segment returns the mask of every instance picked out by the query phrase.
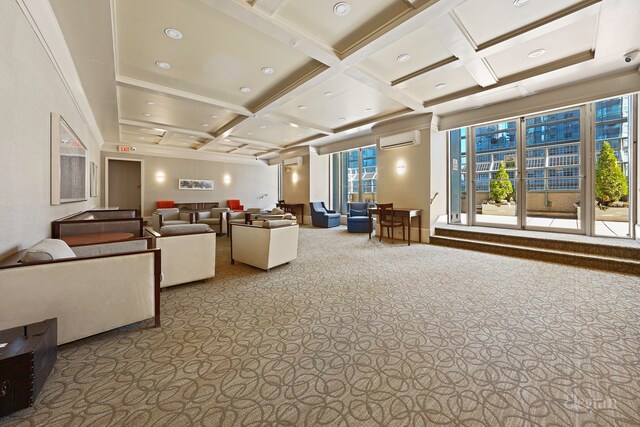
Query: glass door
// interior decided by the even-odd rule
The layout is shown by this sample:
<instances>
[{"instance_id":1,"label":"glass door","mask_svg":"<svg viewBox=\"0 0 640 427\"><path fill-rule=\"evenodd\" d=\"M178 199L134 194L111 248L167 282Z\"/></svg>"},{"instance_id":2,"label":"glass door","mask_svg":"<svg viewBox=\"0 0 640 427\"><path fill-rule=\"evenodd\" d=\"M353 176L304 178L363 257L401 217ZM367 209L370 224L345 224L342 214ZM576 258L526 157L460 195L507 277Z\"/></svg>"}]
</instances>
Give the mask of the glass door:
<instances>
[{"instance_id":1,"label":"glass door","mask_svg":"<svg viewBox=\"0 0 640 427\"><path fill-rule=\"evenodd\" d=\"M522 193L527 195L523 199L523 213L522 224L524 229L547 231L557 231L584 234L584 216L581 211L584 204L585 173L584 150L585 133L583 127L584 107L579 107L536 116L527 116L524 120L525 124L522 139L524 146L522 151L526 153L522 163L524 178Z\"/></svg>"},{"instance_id":2,"label":"glass door","mask_svg":"<svg viewBox=\"0 0 640 427\"><path fill-rule=\"evenodd\" d=\"M469 156L474 160L472 175L472 197L473 225L492 226L510 228L520 228L518 211L520 174L517 160L519 151L517 140L519 125L518 120L512 120L485 125L472 128L472 142L469 148L474 150Z\"/></svg>"}]
</instances>

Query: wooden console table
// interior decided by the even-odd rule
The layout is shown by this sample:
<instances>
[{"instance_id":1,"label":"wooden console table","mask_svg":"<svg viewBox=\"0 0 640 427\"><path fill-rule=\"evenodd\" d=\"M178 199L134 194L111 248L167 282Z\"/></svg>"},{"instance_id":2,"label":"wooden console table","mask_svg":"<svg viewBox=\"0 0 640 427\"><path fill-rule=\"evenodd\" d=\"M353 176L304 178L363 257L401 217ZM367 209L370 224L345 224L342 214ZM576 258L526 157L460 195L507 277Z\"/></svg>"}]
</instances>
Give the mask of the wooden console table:
<instances>
[{"instance_id":1,"label":"wooden console table","mask_svg":"<svg viewBox=\"0 0 640 427\"><path fill-rule=\"evenodd\" d=\"M60 239L66 242L70 246L74 246L105 243L127 240L134 237L134 233L118 232L113 232L111 233L105 233L85 234L59 237Z\"/></svg>"},{"instance_id":2,"label":"wooden console table","mask_svg":"<svg viewBox=\"0 0 640 427\"><path fill-rule=\"evenodd\" d=\"M408 244L410 247L411 241L411 220L414 216L418 218L419 237L419 242L422 242L421 235L422 234L421 219L423 209L403 208L397 208L393 208L395 218L396 216L402 219L403 227L404 225L404 218L408 218ZM376 208L368 208L369 226L369 239L371 239L372 227L373 227L372 218L373 215L379 215L379 210Z\"/></svg>"}]
</instances>

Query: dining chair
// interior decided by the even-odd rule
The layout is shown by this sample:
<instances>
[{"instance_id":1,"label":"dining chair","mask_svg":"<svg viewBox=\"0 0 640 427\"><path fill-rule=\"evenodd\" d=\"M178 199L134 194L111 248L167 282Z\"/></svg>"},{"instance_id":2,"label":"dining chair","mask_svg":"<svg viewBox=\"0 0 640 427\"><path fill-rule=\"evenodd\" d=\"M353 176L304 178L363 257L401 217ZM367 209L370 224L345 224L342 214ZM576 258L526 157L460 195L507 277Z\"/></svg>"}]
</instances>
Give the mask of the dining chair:
<instances>
[{"instance_id":1,"label":"dining chair","mask_svg":"<svg viewBox=\"0 0 640 427\"><path fill-rule=\"evenodd\" d=\"M393 239L393 227L402 227L403 233L403 242L405 239L405 235L404 220L399 221L395 218L393 206L393 203L382 204L378 203L376 206L378 210L379 223L380 227L380 241L382 240L383 228L387 228L387 236ZM388 231L391 229L391 232Z\"/></svg>"}]
</instances>

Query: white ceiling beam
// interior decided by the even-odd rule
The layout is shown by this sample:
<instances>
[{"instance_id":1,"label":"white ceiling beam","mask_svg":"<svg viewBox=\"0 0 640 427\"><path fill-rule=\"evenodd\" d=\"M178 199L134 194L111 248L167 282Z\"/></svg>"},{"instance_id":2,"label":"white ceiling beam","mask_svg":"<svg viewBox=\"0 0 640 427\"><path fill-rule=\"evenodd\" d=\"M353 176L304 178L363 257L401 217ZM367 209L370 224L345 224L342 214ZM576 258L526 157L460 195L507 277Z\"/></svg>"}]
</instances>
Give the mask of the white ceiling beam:
<instances>
[{"instance_id":1,"label":"white ceiling beam","mask_svg":"<svg viewBox=\"0 0 640 427\"><path fill-rule=\"evenodd\" d=\"M116 75L116 85L121 86L139 88L158 93L200 102L224 109L235 113L247 116L254 115L251 111L245 107L220 100L208 97L153 83L120 75Z\"/></svg>"},{"instance_id":2,"label":"white ceiling beam","mask_svg":"<svg viewBox=\"0 0 640 427\"><path fill-rule=\"evenodd\" d=\"M174 127L172 126L167 126L163 124L149 121L130 120L126 119L120 119L119 122L122 125L126 125L133 126L141 128L158 128L163 129L168 132L174 132L181 133L189 135L193 135L202 138L214 138L210 134L200 131L196 131L188 129Z\"/></svg>"},{"instance_id":3,"label":"white ceiling beam","mask_svg":"<svg viewBox=\"0 0 640 427\"><path fill-rule=\"evenodd\" d=\"M278 150L283 148L283 146L273 143L266 142L247 138L231 136L228 136L226 139L230 141L242 143L246 146L247 145L270 148L274 149L278 149Z\"/></svg>"},{"instance_id":4,"label":"white ceiling beam","mask_svg":"<svg viewBox=\"0 0 640 427\"><path fill-rule=\"evenodd\" d=\"M270 16L274 14L287 0L254 0L252 5L255 9L259 10L263 13Z\"/></svg>"},{"instance_id":5,"label":"white ceiling beam","mask_svg":"<svg viewBox=\"0 0 640 427\"><path fill-rule=\"evenodd\" d=\"M344 74L377 91L403 105L415 111L420 111L424 109L421 103L405 93L397 87L393 87L381 77L376 76L369 72L356 67L354 67L347 70Z\"/></svg>"},{"instance_id":6,"label":"white ceiling beam","mask_svg":"<svg viewBox=\"0 0 640 427\"><path fill-rule=\"evenodd\" d=\"M169 131L165 131L162 137L158 143L158 145L167 145L171 139L170 137L169 137L171 133Z\"/></svg>"},{"instance_id":7,"label":"white ceiling beam","mask_svg":"<svg viewBox=\"0 0 640 427\"><path fill-rule=\"evenodd\" d=\"M197 150L201 151L206 149L209 146L217 143L223 139L227 138L235 129L239 125L248 118L244 116L237 116L229 122L217 130L214 136L214 138L198 147Z\"/></svg>"}]
</instances>

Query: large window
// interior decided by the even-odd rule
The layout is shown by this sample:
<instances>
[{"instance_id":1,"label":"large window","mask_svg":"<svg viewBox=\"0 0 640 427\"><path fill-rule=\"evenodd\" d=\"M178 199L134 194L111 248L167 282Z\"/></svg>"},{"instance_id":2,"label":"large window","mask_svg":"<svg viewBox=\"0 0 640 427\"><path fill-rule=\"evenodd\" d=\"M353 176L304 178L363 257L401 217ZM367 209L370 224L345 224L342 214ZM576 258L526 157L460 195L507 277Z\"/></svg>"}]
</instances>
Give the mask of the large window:
<instances>
[{"instance_id":1,"label":"large window","mask_svg":"<svg viewBox=\"0 0 640 427\"><path fill-rule=\"evenodd\" d=\"M331 169L333 177L333 195L332 200L334 209L344 214L347 212L347 207L349 202L375 202L377 189L377 168L376 147L372 146L343 152L333 155L332 160L333 164Z\"/></svg>"}]
</instances>

